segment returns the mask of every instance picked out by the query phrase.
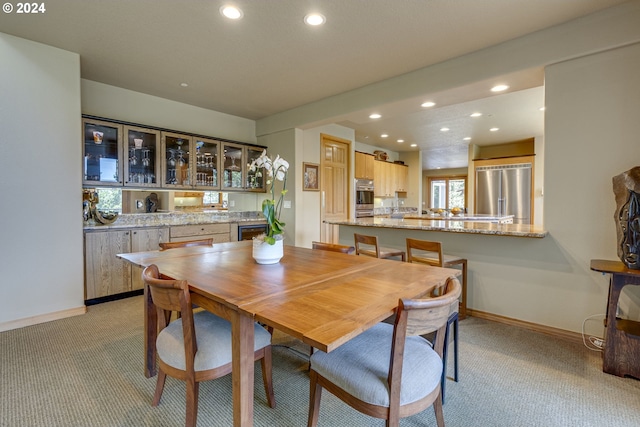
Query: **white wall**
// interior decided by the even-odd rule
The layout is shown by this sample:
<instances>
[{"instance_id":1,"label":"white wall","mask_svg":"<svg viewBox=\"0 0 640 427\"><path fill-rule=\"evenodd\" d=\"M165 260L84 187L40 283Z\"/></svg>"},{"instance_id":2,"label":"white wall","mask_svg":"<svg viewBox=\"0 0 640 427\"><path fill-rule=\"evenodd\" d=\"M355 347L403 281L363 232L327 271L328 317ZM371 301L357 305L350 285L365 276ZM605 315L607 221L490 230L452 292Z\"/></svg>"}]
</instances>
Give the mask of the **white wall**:
<instances>
[{"instance_id":1,"label":"white wall","mask_svg":"<svg viewBox=\"0 0 640 427\"><path fill-rule=\"evenodd\" d=\"M569 274L556 278L556 284L561 288L575 287L576 295L566 302L585 315L603 312L608 286L608 278L590 271L588 267L591 258L618 259L614 215L616 207L612 187L612 177L640 165L639 137L640 133L640 80L637 73L640 68L640 42L630 46L557 64L547 68L545 75L546 86L545 153L545 226L566 254L566 267Z\"/></svg>"},{"instance_id":2,"label":"white wall","mask_svg":"<svg viewBox=\"0 0 640 427\"><path fill-rule=\"evenodd\" d=\"M0 243L0 271L2 275L0 290L0 330L22 326L32 317L46 315L44 320L84 313L84 308L81 173L80 63L78 55L0 33L0 148L0 198L2 202L3 228Z\"/></svg>"},{"instance_id":3,"label":"white wall","mask_svg":"<svg viewBox=\"0 0 640 427\"><path fill-rule=\"evenodd\" d=\"M210 110L117 87L82 79L82 113L85 114L146 125L249 143L256 143L255 121Z\"/></svg>"},{"instance_id":4,"label":"white wall","mask_svg":"<svg viewBox=\"0 0 640 427\"><path fill-rule=\"evenodd\" d=\"M302 191L302 176L296 176L296 192L298 196L296 207L296 234L295 245L305 247L311 247L311 242L320 240L321 231L320 226L321 200L322 194L318 191ZM303 130L297 137L298 143L296 158L301 170L302 162L306 162L320 164L321 153L320 149L321 133L352 141L355 137L355 130L334 124ZM353 182L354 160L353 148L356 144L352 144L351 163L350 167L351 175L348 181ZM353 196L350 201L351 212L355 210Z\"/></svg>"}]
</instances>

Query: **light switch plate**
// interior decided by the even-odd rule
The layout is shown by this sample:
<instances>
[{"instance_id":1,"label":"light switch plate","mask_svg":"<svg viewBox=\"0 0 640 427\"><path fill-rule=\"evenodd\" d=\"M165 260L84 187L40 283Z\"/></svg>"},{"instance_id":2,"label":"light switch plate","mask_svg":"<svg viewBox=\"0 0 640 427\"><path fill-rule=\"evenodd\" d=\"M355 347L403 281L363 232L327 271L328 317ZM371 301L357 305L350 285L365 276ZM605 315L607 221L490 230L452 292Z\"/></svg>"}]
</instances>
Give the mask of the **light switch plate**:
<instances>
[{"instance_id":1,"label":"light switch plate","mask_svg":"<svg viewBox=\"0 0 640 427\"><path fill-rule=\"evenodd\" d=\"M285 200L284 203L284 208L291 208L291 201L289 200Z\"/></svg>"}]
</instances>

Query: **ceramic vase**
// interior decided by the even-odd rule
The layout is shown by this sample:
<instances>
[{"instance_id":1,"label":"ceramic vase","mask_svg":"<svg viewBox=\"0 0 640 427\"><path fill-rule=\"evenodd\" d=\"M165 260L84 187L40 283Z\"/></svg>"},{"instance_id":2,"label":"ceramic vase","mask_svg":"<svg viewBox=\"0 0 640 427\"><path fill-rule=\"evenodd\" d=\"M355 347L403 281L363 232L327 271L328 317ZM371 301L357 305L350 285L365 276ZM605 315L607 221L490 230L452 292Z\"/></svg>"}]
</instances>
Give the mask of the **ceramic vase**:
<instances>
[{"instance_id":1,"label":"ceramic vase","mask_svg":"<svg viewBox=\"0 0 640 427\"><path fill-rule=\"evenodd\" d=\"M258 264L274 264L278 263L283 256L283 240L277 240L274 245L270 244L258 239L253 239L253 257Z\"/></svg>"}]
</instances>

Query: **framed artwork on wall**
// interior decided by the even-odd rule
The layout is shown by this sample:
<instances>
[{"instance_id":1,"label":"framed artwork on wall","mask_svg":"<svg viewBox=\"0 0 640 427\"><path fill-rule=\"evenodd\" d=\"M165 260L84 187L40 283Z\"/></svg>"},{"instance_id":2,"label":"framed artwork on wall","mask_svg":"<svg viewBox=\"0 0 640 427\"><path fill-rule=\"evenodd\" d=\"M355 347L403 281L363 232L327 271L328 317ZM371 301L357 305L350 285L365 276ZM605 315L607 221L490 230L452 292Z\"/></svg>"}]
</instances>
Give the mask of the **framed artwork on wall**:
<instances>
[{"instance_id":1,"label":"framed artwork on wall","mask_svg":"<svg viewBox=\"0 0 640 427\"><path fill-rule=\"evenodd\" d=\"M303 191L319 191L319 165L312 163L303 163Z\"/></svg>"}]
</instances>

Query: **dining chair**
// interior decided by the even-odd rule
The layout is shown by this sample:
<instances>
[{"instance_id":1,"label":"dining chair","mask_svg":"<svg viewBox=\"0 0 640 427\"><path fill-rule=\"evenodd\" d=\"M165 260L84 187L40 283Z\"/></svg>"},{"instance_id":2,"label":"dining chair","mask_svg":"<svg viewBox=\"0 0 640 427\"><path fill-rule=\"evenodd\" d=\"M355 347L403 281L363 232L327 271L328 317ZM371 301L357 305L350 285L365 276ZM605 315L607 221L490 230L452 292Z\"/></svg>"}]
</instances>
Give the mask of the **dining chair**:
<instances>
[{"instance_id":1,"label":"dining chair","mask_svg":"<svg viewBox=\"0 0 640 427\"><path fill-rule=\"evenodd\" d=\"M433 405L438 427L444 427L440 384L443 370L442 354L444 343L444 334L451 304L460 296L460 284L456 278L448 278L444 295L435 298L419 299L400 299L394 325L382 322L377 324L329 353L317 351L311 356L310 385L310 399L308 426L315 427L318 420L322 389L325 389L354 409L372 417L386 419L386 426L397 427L400 419L420 412ZM436 331L436 337L433 346L422 335Z\"/></svg>"},{"instance_id":2,"label":"dining chair","mask_svg":"<svg viewBox=\"0 0 640 427\"><path fill-rule=\"evenodd\" d=\"M161 251L169 249L184 247L199 246L213 246L213 238L207 238L209 239L191 240L187 241L165 242L160 242L159 245Z\"/></svg>"},{"instance_id":3,"label":"dining chair","mask_svg":"<svg viewBox=\"0 0 640 427\"><path fill-rule=\"evenodd\" d=\"M417 262L440 267L448 267L452 265L446 261L448 256L443 255L442 242L430 241L406 238L407 252L407 262ZM454 301L451 307L451 312L448 319L445 334L445 342L443 352L443 361L444 369L441 383L442 389L442 399L444 403L445 397L446 377L448 357L448 349L451 331L453 328L454 359L454 381L458 383L459 373L459 352L458 348L459 324L459 301ZM463 295L466 282L466 259L464 259L463 278L462 293ZM457 257L449 256L449 260L463 260ZM443 290L436 289L436 294Z\"/></svg>"},{"instance_id":4,"label":"dining chair","mask_svg":"<svg viewBox=\"0 0 640 427\"><path fill-rule=\"evenodd\" d=\"M186 414L185 427L196 426L198 407L199 382L216 379L232 372L232 335L230 322L205 310L194 313L191 309L191 301L188 283L183 280L169 280L161 278L157 265L152 264L143 270L143 279L150 291L152 303L157 308L158 330L156 349L159 371L152 406L158 406L162 395L167 375L186 382ZM263 380L269 406L275 408L275 399L272 382L271 335L261 326L256 323L254 329L254 359L261 361ZM182 311L182 317L169 323L167 314L173 311Z\"/></svg>"},{"instance_id":5,"label":"dining chair","mask_svg":"<svg viewBox=\"0 0 640 427\"><path fill-rule=\"evenodd\" d=\"M324 242L312 241L312 249L324 250L328 251L339 252L349 254L353 254L356 250L354 246L342 245Z\"/></svg>"},{"instance_id":6,"label":"dining chair","mask_svg":"<svg viewBox=\"0 0 640 427\"><path fill-rule=\"evenodd\" d=\"M354 233L356 255L364 255L379 258L384 258L401 257L401 261L405 261L405 252L400 250L389 248L379 247L377 236L361 235L363 234Z\"/></svg>"}]
</instances>

